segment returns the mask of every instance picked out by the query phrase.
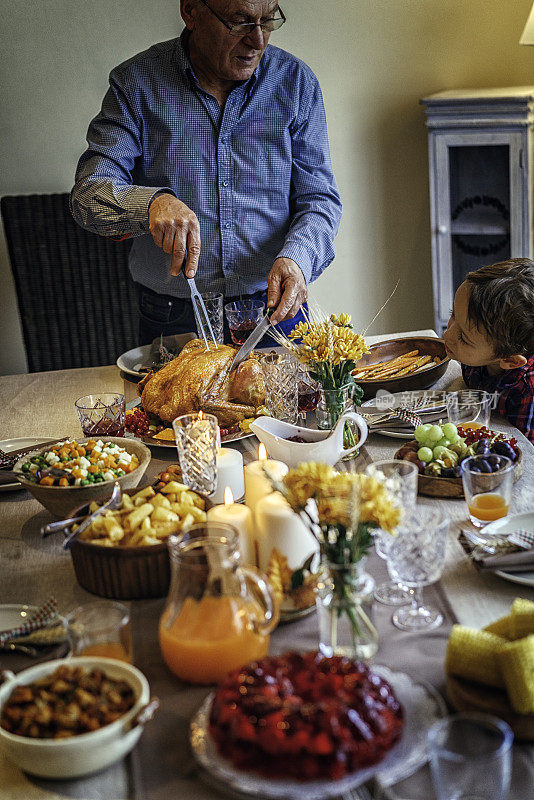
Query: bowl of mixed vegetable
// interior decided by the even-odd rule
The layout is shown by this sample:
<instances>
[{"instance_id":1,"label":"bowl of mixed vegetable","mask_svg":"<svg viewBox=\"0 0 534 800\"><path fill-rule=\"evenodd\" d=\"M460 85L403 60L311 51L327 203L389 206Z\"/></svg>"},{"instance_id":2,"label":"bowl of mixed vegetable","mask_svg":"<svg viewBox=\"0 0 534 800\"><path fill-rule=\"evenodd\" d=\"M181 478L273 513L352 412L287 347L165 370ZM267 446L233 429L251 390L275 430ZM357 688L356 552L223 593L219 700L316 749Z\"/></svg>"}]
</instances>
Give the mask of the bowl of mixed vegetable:
<instances>
[{"instance_id":1,"label":"bowl of mixed vegetable","mask_svg":"<svg viewBox=\"0 0 534 800\"><path fill-rule=\"evenodd\" d=\"M101 439L87 438L76 440L68 439L53 446L48 446L24 455L15 465L14 470L20 483L48 510L56 516L64 517L73 507L94 501L109 495L111 487L116 480L123 489L135 488L141 480L151 458L150 450L141 442L120 437L106 437Z\"/></svg>"}]
</instances>

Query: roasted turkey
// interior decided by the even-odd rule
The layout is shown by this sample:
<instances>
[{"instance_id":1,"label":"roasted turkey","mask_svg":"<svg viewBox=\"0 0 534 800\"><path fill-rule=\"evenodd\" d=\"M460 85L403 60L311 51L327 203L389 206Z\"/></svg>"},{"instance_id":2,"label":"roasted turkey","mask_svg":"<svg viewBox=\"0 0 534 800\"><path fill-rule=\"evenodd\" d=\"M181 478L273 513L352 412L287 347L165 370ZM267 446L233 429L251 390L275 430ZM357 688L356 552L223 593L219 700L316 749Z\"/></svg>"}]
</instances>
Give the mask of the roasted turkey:
<instances>
[{"instance_id":1,"label":"roasted turkey","mask_svg":"<svg viewBox=\"0 0 534 800\"><path fill-rule=\"evenodd\" d=\"M170 422L180 415L202 409L217 416L219 425L226 427L254 415L255 409L265 402L265 387L259 362L254 355L250 356L235 370L230 373L230 367L236 351L231 347L219 344L216 349L207 350L204 342L194 339L187 343L177 357L156 373L150 373L138 383L138 389L144 410Z\"/></svg>"}]
</instances>

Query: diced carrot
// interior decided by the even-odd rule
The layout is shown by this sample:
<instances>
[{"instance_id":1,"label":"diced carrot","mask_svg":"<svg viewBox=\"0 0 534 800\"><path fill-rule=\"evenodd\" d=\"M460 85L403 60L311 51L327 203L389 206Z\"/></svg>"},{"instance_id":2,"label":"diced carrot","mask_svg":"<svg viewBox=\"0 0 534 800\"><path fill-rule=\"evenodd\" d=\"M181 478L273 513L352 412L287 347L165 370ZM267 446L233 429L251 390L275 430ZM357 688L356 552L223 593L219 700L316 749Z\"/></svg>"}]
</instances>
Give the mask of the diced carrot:
<instances>
[{"instance_id":1,"label":"diced carrot","mask_svg":"<svg viewBox=\"0 0 534 800\"><path fill-rule=\"evenodd\" d=\"M81 457L86 455L86 450L82 445L78 445L77 450L78 455Z\"/></svg>"},{"instance_id":2,"label":"diced carrot","mask_svg":"<svg viewBox=\"0 0 534 800\"><path fill-rule=\"evenodd\" d=\"M52 486L54 485L54 477L50 476L44 476L39 482L41 485Z\"/></svg>"},{"instance_id":3,"label":"diced carrot","mask_svg":"<svg viewBox=\"0 0 534 800\"><path fill-rule=\"evenodd\" d=\"M83 476L81 469L79 467L75 467L72 471L71 475L72 474L75 478L82 478Z\"/></svg>"},{"instance_id":4,"label":"diced carrot","mask_svg":"<svg viewBox=\"0 0 534 800\"><path fill-rule=\"evenodd\" d=\"M88 473L94 474L100 471L99 467L95 464L94 463L89 466L88 469Z\"/></svg>"},{"instance_id":5,"label":"diced carrot","mask_svg":"<svg viewBox=\"0 0 534 800\"><path fill-rule=\"evenodd\" d=\"M85 445L87 449L91 449L92 450L96 445L96 440L90 439Z\"/></svg>"},{"instance_id":6,"label":"diced carrot","mask_svg":"<svg viewBox=\"0 0 534 800\"><path fill-rule=\"evenodd\" d=\"M59 486L69 486L68 479L63 477L59 479Z\"/></svg>"}]
</instances>

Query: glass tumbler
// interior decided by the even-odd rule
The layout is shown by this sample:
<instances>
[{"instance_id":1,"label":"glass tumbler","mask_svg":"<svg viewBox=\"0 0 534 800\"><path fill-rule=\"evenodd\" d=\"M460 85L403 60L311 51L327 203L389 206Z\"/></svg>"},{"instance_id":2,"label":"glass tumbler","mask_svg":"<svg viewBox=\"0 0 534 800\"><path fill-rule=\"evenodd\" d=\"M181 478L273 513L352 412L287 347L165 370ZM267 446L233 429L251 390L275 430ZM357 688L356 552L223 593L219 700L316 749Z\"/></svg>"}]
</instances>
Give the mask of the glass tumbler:
<instances>
[{"instance_id":1,"label":"glass tumbler","mask_svg":"<svg viewBox=\"0 0 534 800\"><path fill-rule=\"evenodd\" d=\"M125 436L125 423L126 403L124 394L112 393L101 393L99 394L92 394L82 397L75 401L75 406L79 417L82 430L85 436L92 437L101 437L105 436L120 437Z\"/></svg>"},{"instance_id":2,"label":"glass tumbler","mask_svg":"<svg viewBox=\"0 0 534 800\"><path fill-rule=\"evenodd\" d=\"M208 318L211 325L216 342L222 344L224 340L223 298L222 293L209 292L202 294ZM197 331L200 339L202 339L201 331Z\"/></svg>"},{"instance_id":3,"label":"glass tumbler","mask_svg":"<svg viewBox=\"0 0 534 800\"><path fill-rule=\"evenodd\" d=\"M235 345L241 346L256 327L263 316L264 308L264 302L248 299L227 303L224 308L229 327L232 340Z\"/></svg>"},{"instance_id":4,"label":"glass tumbler","mask_svg":"<svg viewBox=\"0 0 534 800\"><path fill-rule=\"evenodd\" d=\"M80 606L68 614L66 618L73 656L104 656L132 663L132 642L129 610L123 604L108 600L90 602Z\"/></svg>"},{"instance_id":5,"label":"glass tumbler","mask_svg":"<svg viewBox=\"0 0 534 800\"><path fill-rule=\"evenodd\" d=\"M416 507L418 484L418 469L414 464L406 461L393 459L374 462L365 469L367 474L383 480L386 487L395 500L396 504L402 508L403 514L407 514ZM407 587L394 581L388 581L377 586L374 593L375 599L382 604L394 606L403 605L411 601L411 592ZM375 533L375 549L380 558L387 559L387 552L395 538L390 534L378 529Z\"/></svg>"},{"instance_id":6,"label":"glass tumbler","mask_svg":"<svg viewBox=\"0 0 534 800\"><path fill-rule=\"evenodd\" d=\"M493 716L480 713L460 713L436 722L430 727L427 738L432 776L437 800L505 800L508 794L510 784L513 734L508 724Z\"/></svg>"},{"instance_id":7,"label":"glass tumbler","mask_svg":"<svg viewBox=\"0 0 534 800\"><path fill-rule=\"evenodd\" d=\"M463 427L465 429L477 429L483 427L487 427L489 423L492 401L492 395L485 391L481 390L465 390L447 394L445 399L447 410L448 420L455 425Z\"/></svg>"},{"instance_id":8,"label":"glass tumbler","mask_svg":"<svg viewBox=\"0 0 534 800\"><path fill-rule=\"evenodd\" d=\"M219 435L217 418L213 415L200 412L187 414L176 418L173 422L179 461L182 474L182 480L188 487L203 494L209 495L215 491L217 484L217 472L216 459L219 446Z\"/></svg>"},{"instance_id":9,"label":"glass tumbler","mask_svg":"<svg viewBox=\"0 0 534 800\"><path fill-rule=\"evenodd\" d=\"M266 389L266 402L270 415L275 418L295 425L298 419L298 376L299 372L298 363L289 353L272 353L261 358L261 366Z\"/></svg>"},{"instance_id":10,"label":"glass tumbler","mask_svg":"<svg viewBox=\"0 0 534 800\"><path fill-rule=\"evenodd\" d=\"M468 508L470 520L475 527L483 527L490 522L507 516L512 499L513 477L514 466L511 460L505 456L492 454L488 456L478 455L465 459L461 464L464 494Z\"/></svg>"}]
</instances>

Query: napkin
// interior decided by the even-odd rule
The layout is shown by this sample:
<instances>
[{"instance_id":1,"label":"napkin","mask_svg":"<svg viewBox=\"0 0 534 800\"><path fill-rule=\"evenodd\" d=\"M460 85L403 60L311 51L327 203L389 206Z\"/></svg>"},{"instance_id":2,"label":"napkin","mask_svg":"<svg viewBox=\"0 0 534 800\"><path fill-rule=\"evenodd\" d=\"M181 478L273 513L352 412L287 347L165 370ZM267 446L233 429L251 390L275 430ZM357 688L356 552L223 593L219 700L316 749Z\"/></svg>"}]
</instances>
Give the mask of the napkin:
<instances>
[{"instance_id":1,"label":"napkin","mask_svg":"<svg viewBox=\"0 0 534 800\"><path fill-rule=\"evenodd\" d=\"M478 556L473 559L481 570L505 570L509 572L522 572L534 570L534 548L527 550L522 550L515 552L506 554L506 553L484 556L482 557Z\"/></svg>"},{"instance_id":2,"label":"napkin","mask_svg":"<svg viewBox=\"0 0 534 800\"><path fill-rule=\"evenodd\" d=\"M49 622L57 617L57 601L51 596L37 611L22 624L14 629L2 631L0 634L0 647L16 638L23 636L46 626Z\"/></svg>"}]
</instances>

